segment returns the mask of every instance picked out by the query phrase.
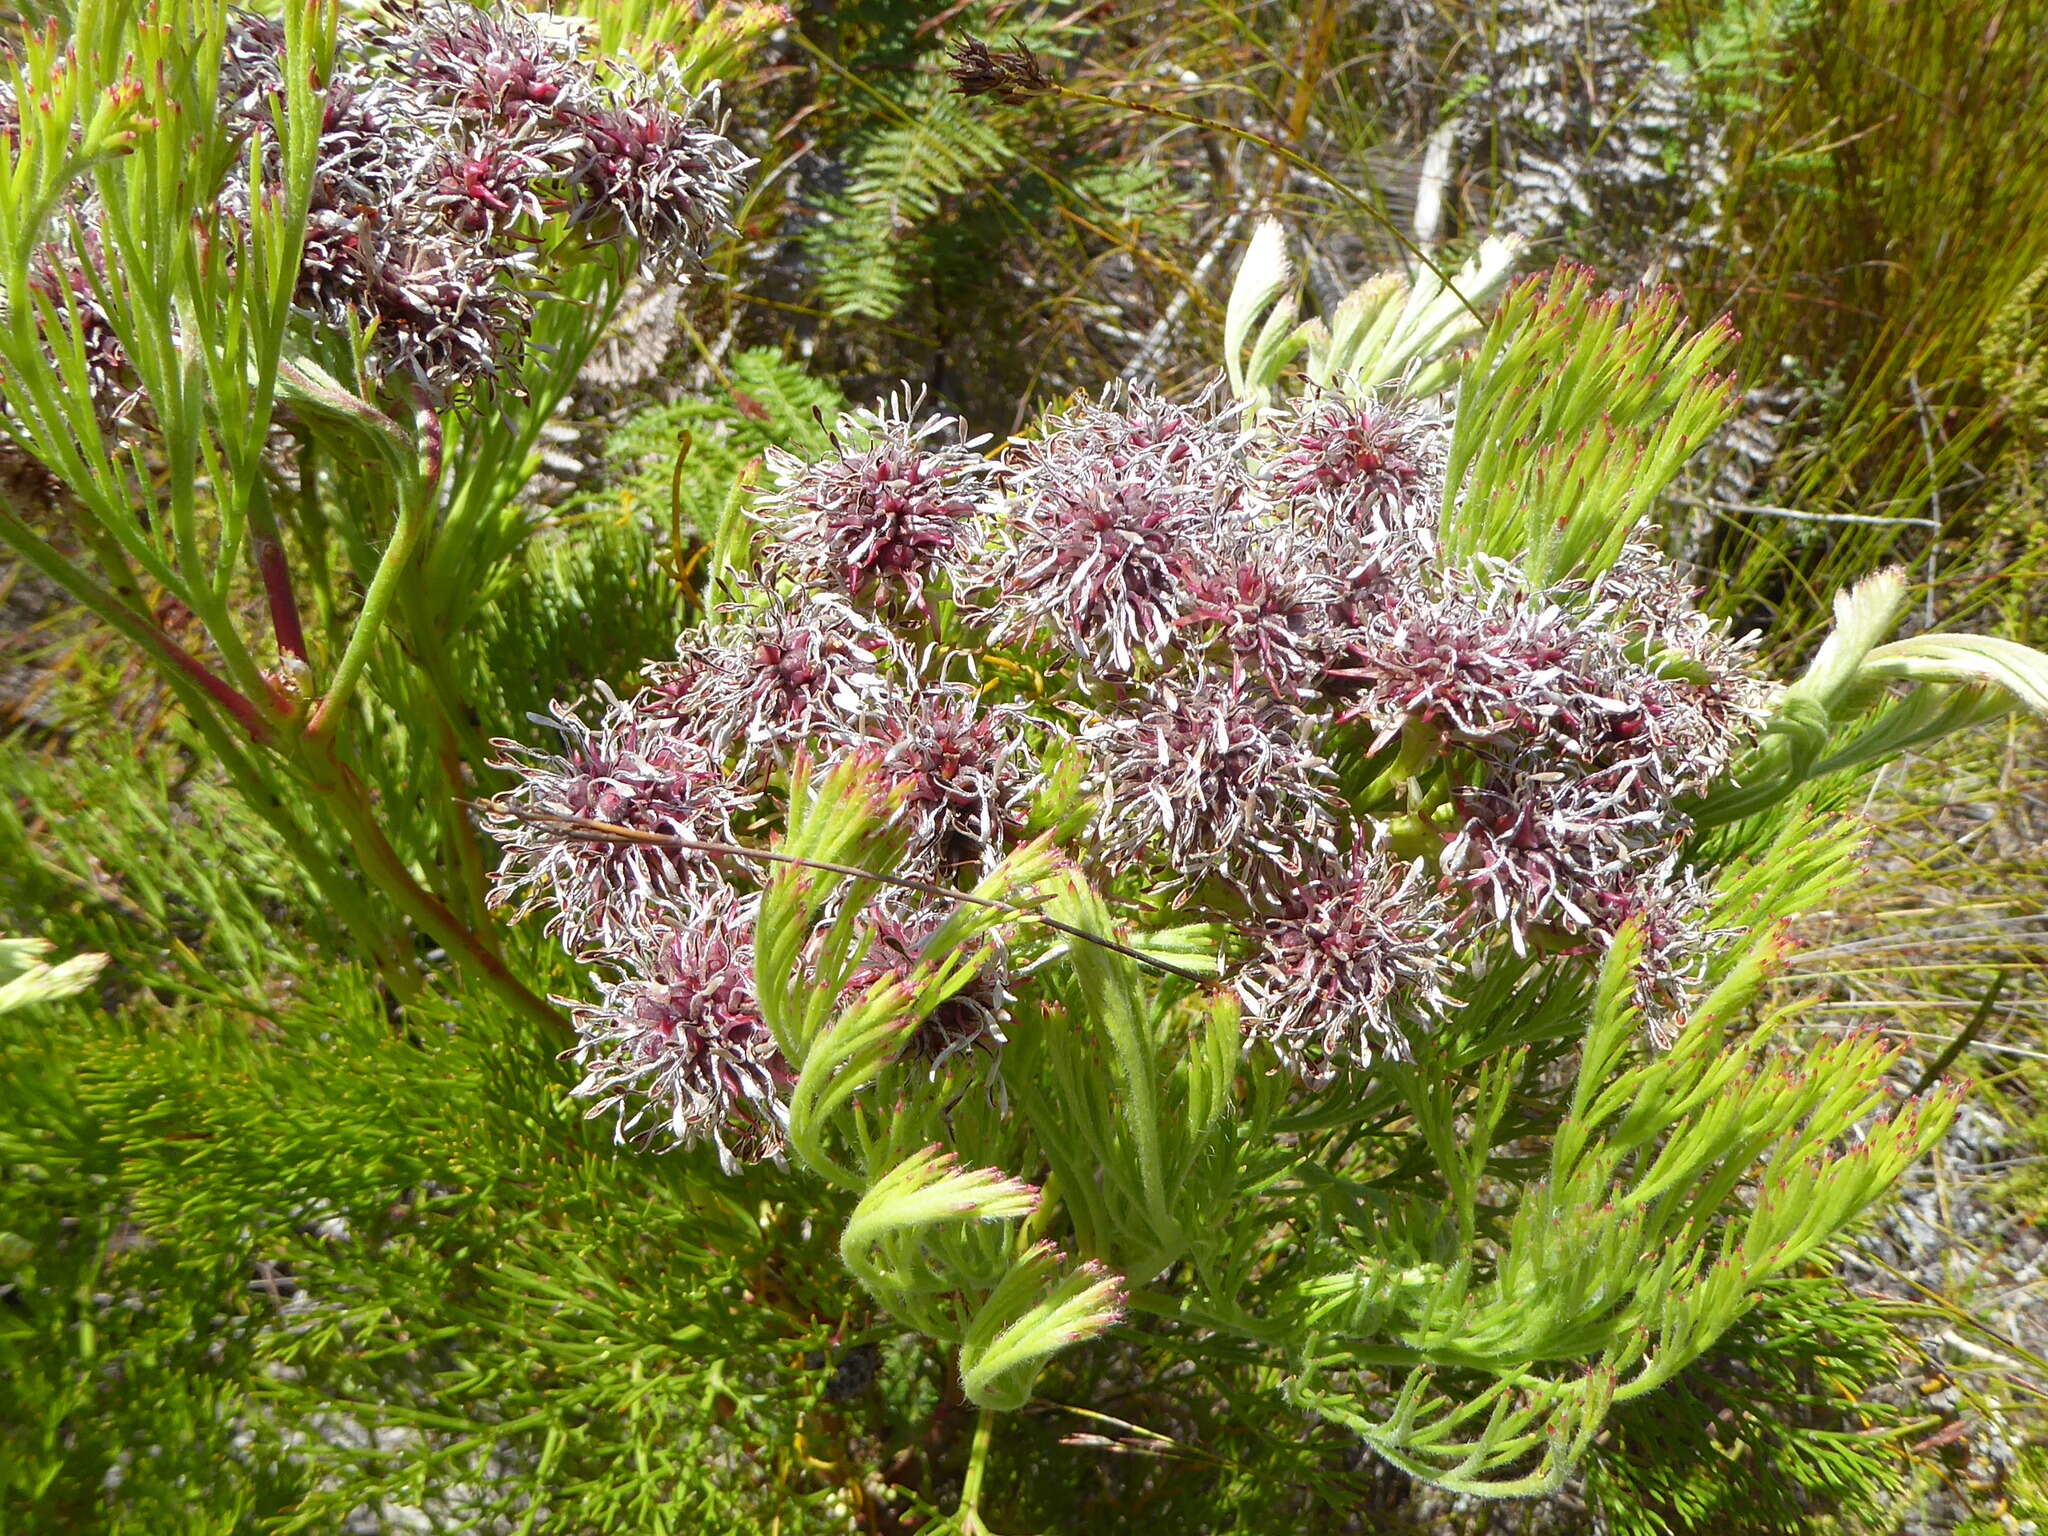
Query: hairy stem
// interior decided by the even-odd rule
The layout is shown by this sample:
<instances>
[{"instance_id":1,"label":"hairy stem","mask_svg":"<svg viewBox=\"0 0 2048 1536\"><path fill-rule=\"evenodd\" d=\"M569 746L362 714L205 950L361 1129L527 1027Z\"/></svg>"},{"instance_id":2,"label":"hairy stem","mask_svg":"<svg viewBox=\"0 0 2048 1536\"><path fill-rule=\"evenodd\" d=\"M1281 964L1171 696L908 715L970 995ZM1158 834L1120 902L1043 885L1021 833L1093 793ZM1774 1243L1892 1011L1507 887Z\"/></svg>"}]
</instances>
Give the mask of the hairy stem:
<instances>
[{"instance_id":1,"label":"hairy stem","mask_svg":"<svg viewBox=\"0 0 2048 1536\"><path fill-rule=\"evenodd\" d=\"M997 1415L994 1411L983 1409L978 1416L957 1512L957 1520L963 1536L982 1536L988 1529L981 1519L979 1505L988 1465Z\"/></svg>"}]
</instances>

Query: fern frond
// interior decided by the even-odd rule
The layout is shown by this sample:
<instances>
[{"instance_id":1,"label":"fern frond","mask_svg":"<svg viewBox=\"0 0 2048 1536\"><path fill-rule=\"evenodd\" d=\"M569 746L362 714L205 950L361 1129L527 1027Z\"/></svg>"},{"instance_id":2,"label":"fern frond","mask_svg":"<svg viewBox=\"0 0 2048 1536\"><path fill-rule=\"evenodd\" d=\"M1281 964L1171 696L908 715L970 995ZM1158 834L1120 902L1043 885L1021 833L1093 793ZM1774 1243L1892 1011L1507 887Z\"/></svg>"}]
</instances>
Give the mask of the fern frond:
<instances>
[{"instance_id":1,"label":"fern frond","mask_svg":"<svg viewBox=\"0 0 2048 1536\"><path fill-rule=\"evenodd\" d=\"M929 253L910 233L938 218L946 198L957 196L1010 168L1020 156L1010 136L1020 115L1006 110L981 111L951 92L943 76L922 77L892 105L889 119L855 139L847 154L848 190L826 206L823 221L806 241L819 267L818 288L827 308L840 316L885 319L899 310Z\"/></svg>"}]
</instances>

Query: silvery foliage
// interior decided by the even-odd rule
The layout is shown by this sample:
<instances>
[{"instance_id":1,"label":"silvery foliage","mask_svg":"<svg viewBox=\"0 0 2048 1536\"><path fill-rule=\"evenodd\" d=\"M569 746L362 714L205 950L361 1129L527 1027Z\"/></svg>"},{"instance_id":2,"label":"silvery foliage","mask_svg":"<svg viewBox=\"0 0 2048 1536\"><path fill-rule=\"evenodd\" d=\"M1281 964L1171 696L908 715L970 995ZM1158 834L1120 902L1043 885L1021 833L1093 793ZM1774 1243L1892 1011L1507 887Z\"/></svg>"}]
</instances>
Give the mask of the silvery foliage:
<instances>
[{"instance_id":1,"label":"silvery foliage","mask_svg":"<svg viewBox=\"0 0 2048 1536\"><path fill-rule=\"evenodd\" d=\"M1610 270L1653 273L1684 251L1710 241L1720 221L1719 202L1727 177L1724 135L1699 98L1697 74L1688 60L1655 51L1652 0L1498 0L1469 16L1470 25L1449 31L1439 7L1391 4L1380 29L1389 66L1384 91L1429 126L1416 234L1426 247L1438 239L1444 183L1480 184L1488 192L1487 225L1497 233L1551 245ZM1449 79L1439 74L1444 58L1455 59L1463 72Z\"/></svg>"}]
</instances>

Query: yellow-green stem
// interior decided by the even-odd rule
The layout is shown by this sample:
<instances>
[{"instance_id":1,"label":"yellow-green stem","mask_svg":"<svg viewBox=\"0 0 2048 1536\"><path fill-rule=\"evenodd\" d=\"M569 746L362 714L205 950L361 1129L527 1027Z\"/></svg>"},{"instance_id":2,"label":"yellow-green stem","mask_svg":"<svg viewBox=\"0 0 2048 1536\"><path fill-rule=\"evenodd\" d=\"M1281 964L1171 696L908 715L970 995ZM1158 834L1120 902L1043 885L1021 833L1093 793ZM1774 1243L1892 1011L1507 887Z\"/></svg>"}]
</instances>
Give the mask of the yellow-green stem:
<instances>
[{"instance_id":1,"label":"yellow-green stem","mask_svg":"<svg viewBox=\"0 0 2048 1536\"><path fill-rule=\"evenodd\" d=\"M979 1505L991 1449L996 1418L994 1411L984 1409L979 1412L957 1514L957 1521L963 1536L985 1536L987 1529L980 1517Z\"/></svg>"},{"instance_id":2,"label":"yellow-green stem","mask_svg":"<svg viewBox=\"0 0 2048 1536\"><path fill-rule=\"evenodd\" d=\"M325 694L309 719L306 734L313 742L324 743L332 741L350 697L369 662L417 546L427 526L440 479L442 447L438 420L430 410L420 413L425 429L425 463L423 471L401 497L396 525L375 570L362 607Z\"/></svg>"}]
</instances>

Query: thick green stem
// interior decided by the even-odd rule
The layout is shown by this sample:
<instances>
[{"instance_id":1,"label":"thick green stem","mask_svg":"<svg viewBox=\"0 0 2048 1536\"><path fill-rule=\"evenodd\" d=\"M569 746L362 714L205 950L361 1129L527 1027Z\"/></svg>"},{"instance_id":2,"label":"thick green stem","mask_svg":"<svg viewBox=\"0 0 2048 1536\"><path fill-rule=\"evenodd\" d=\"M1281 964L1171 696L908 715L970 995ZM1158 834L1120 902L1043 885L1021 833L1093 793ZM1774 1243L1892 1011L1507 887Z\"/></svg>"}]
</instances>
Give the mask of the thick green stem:
<instances>
[{"instance_id":1,"label":"thick green stem","mask_svg":"<svg viewBox=\"0 0 2048 1536\"><path fill-rule=\"evenodd\" d=\"M984 1536L988 1529L981 1519L979 1505L990 1455L997 1414L991 1410L983 1409L978 1417L956 1517L962 1536Z\"/></svg>"},{"instance_id":2,"label":"thick green stem","mask_svg":"<svg viewBox=\"0 0 2048 1536\"><path fill-rule=\"evenodd\" d=\"M420 412L425 428L425 464L422 472L401 499L397 521L366 592L362 608L327 689L307 724L307 737L321 744L332 740L349 699L368 664L410 562L429 521L440 480L441 435L438 417L431 411Z\"/></svg>"}]
</instances>

